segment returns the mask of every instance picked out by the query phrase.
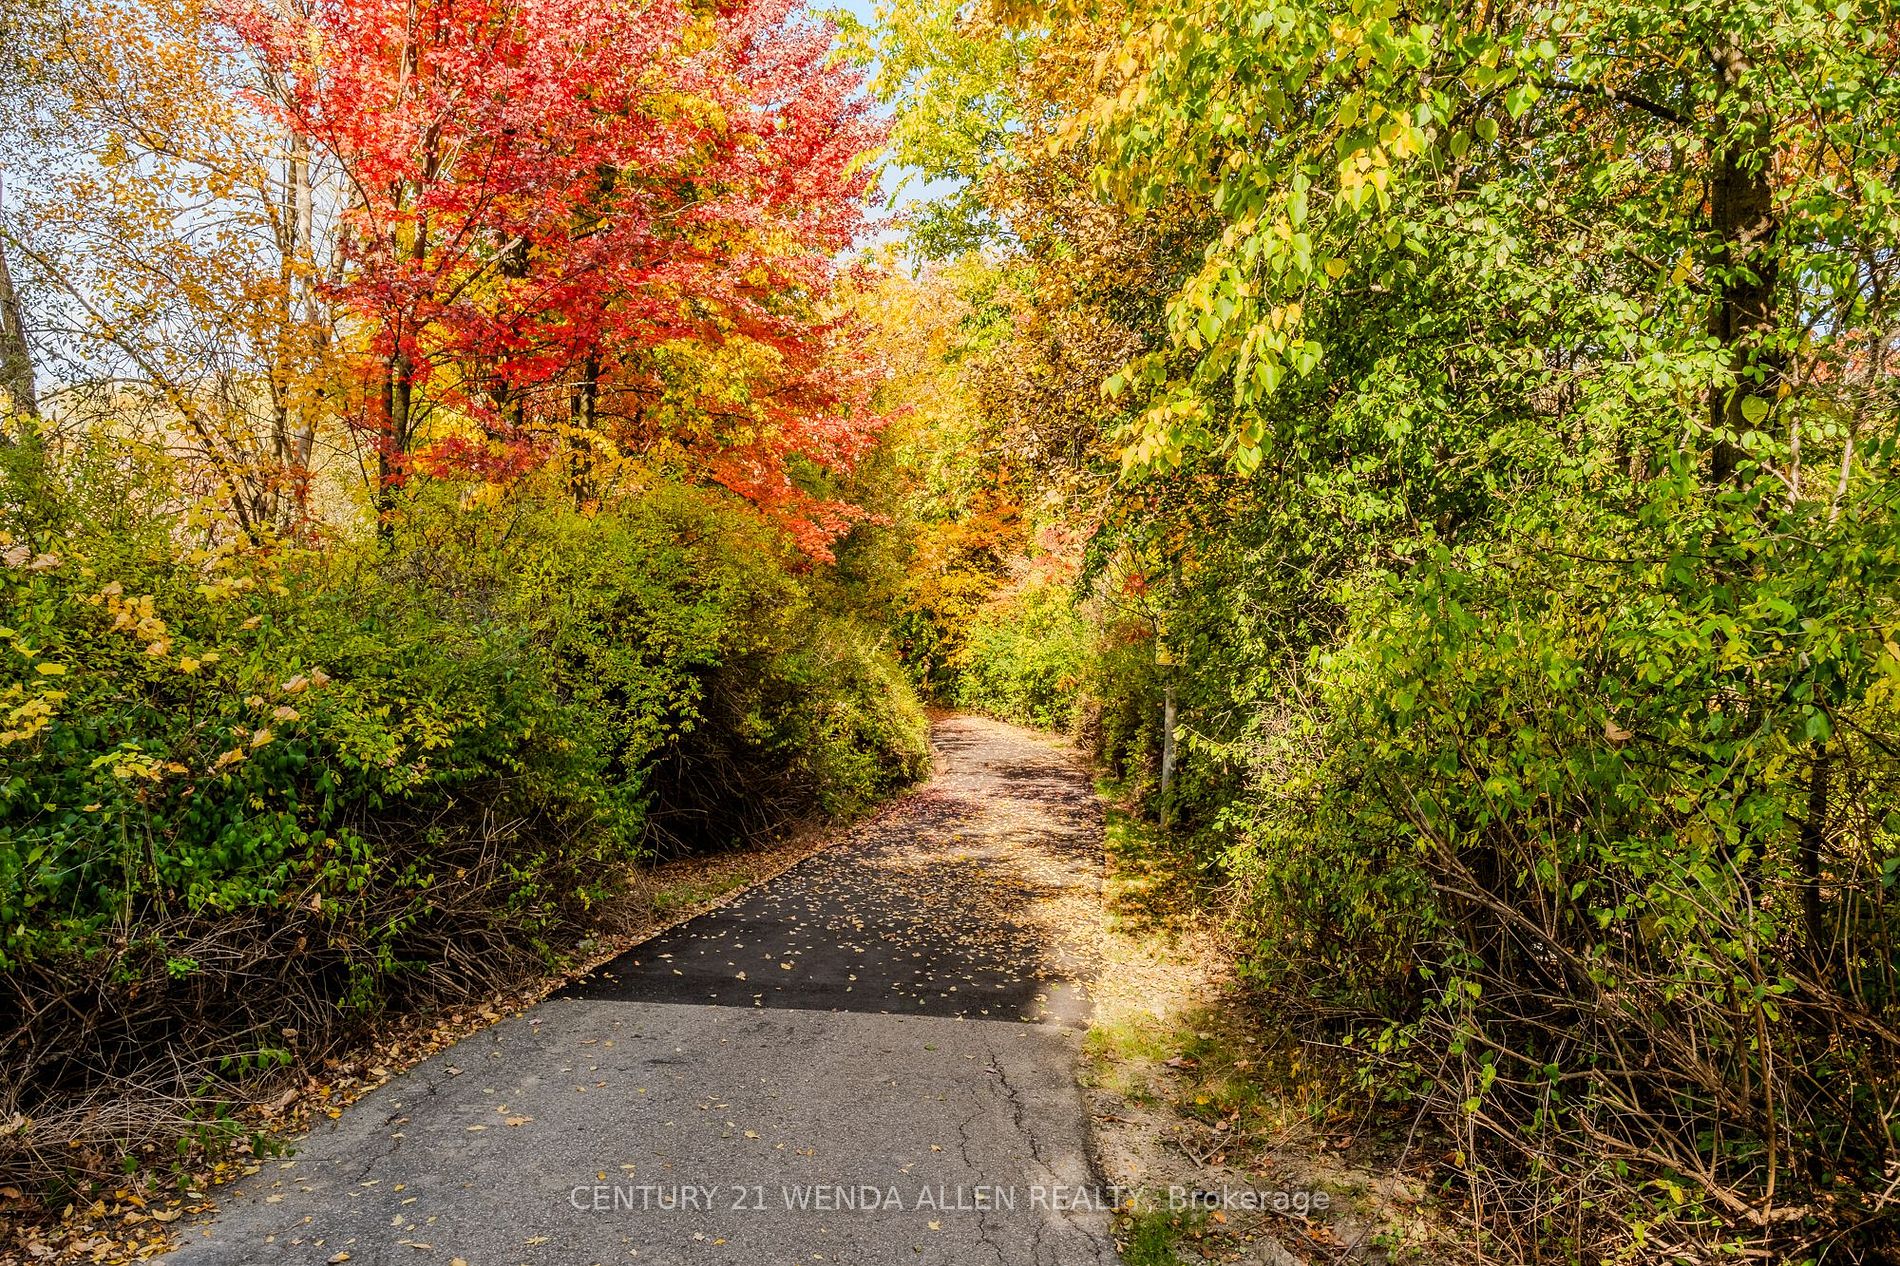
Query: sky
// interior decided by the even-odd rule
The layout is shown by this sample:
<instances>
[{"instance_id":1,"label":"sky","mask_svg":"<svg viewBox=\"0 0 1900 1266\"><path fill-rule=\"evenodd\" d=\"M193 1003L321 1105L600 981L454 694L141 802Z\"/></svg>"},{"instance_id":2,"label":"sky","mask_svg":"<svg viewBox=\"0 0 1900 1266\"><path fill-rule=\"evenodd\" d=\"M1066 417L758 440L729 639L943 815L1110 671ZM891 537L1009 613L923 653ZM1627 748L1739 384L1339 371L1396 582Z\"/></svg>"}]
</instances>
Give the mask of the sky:
<instances>
[{"instance_id":1,"label":"sky","mask_svg":"<svg viewBox=\"0 0 1900 1266\"><path fill-rule=\"evenodd\" d=\"M888 213L880 202L877 214L898 217L907 208L930 201L955 189L956 182L948 180L925 181L916 167L894 164L883 169L881 187L884 203L896 194L897 204ZM840 10L849 13L868 26L877 25L876 0L808 0L813 8L819 10ZM868 244L874 246L903 242L905 235L901 225L895 225L872 238Z\"/></svg>"}]
</instances>

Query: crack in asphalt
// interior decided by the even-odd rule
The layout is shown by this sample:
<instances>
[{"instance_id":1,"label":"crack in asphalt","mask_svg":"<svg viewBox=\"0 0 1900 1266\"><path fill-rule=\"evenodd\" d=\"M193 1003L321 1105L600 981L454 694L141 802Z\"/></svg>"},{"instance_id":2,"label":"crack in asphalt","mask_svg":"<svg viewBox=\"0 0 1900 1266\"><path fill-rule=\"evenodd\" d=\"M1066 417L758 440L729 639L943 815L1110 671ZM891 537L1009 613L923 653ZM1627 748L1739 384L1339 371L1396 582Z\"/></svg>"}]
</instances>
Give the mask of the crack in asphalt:
<instances>
[{"instance_id":1,"label":"crack in asphalt","mask_svg":"<svg viewBox=\"0 0 1900 1266\"><path fill-rule=\"evenodd\" d=\"M1027 1108L1001 1060L986 1041L986 1050L990 1051L992 1061L991 1068L1010 1108L1013 1122L1019 1135L1028 1142L1033 1158L1047 1171L1050 1167L1050 1159L1043 1153L1034 1123L1028 1120Z\"/></svg>"}]
</instances>

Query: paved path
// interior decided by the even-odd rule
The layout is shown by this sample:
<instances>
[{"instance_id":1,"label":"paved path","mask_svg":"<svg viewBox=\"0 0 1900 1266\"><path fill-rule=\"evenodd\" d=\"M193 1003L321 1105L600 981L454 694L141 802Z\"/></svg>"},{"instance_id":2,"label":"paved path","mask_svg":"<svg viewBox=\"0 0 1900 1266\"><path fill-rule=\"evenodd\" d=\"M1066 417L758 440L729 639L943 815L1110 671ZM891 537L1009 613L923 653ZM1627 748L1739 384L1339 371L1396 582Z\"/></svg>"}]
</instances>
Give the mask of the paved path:
<instances>
[{"instance_id":1,"label":"paved path","mask_svg":"<svg viewBox=\"0 0 1900 1266\"><path fill-rule=\"evenodd\" d=\"M322 1263L495 1266L636 1263L1069 1266L1115 1262L1106 1214L1090 1208L1093 1180L1084 1110L1073 1076L1099 919L1100 817L1086 781L1059 748L1030 732L961 716L936 725L937 773L930 784L826 851L720 909L648 942L528 1013L468 1038L381 1087L224 1199L224 1211L168 1259L180 1266Z\"/></svg>"}]
</instances>

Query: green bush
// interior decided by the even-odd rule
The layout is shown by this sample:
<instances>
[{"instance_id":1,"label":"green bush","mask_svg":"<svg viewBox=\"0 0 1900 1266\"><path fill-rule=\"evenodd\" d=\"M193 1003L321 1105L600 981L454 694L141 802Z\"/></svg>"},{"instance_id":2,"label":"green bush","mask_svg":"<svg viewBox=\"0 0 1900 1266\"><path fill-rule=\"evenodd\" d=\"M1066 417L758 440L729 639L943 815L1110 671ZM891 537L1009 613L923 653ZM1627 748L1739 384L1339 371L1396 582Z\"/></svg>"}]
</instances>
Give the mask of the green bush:
<instances>
[{"instance_id":1,"label":"green bush","mask_svg":"<svg viewBox=\"0 0 1900 1266\"><path fill-rule=\"evenodd\" d=\"M848 621L827 617L802 603L778 609L759 631L762 640L736 653L706 678L696 720L666 749L655 768L651 824L657 846L672 852L699 850L815 812L848 817L929 769L928 727L920 704L895 662Z\"/></svg>"},{"instance_id":2,"label":"green bush","mask_svg":"<svg viewBox=\"0 0 1900 1266\"><path fill-rule=\"evenodd\" d=\"M1436 1121L1467 1149L1460 1175L1490 1201L1535 1197L1553 1206L1615 1205L1632 1229L1712 1236L1737 1216L1734 1192L1818 1191L1865 1211L1885 1187L1899 1087L1892 1028L1900 1007L1896 877L1900 875L1900 649L1893 644L1896 508L1890 486L1870 483L1831 518L1766 496L1707 498L1687 475L1649 474L1640 500L1627 487L1549 488L1517 496L1459 549L1430 543L1400 567L1287 586L1285 554L1261 556L1240 533L1209 541L1167 600L1185 745L1174 793L1176 835L1215 881L1249 981L1285 1012L1362 1051L1366 1092ZM1154 672L1103 634L1088 683L1103 731L1139 735L1160 707Z\"/></svg>"},{"instance_id":3,"label":"green bush","mask_svg":"<svg viewBox=\"0 0 1900 1266\"><path fill-rule=\"evenodd\" d=\"M1108 625L1096 631L1091 645L1078 708L1082 742L1109 775L1138 799L1152 791L1160 760L1166 667L1156 664L1156 649L1151 631L1143 625Z\"/></svg>"},{"instance_id":4,"label":"green bush","mask_svg":"<svg viewBox=\"0 0 1900 1266\"><path fill-rule=\"evenodd\" d=\"M1340 641L1310 664L1311 728L1254 733L1261 776L1241 813L1233 867L1247 887L1254 976L1362 1019L1379 1078L1490 1134L1488 1162L1511 1173L1514 1140L1543 1160L1525 1173L1552 1192L1578 1197L1605 1182L1583 1140L1644 1152L1666 1174L1702 1174L1710 1192L1796 1185L1873 1191L1891 1154L1891 1117L1900 1099L1890 1022L1900 1004L1893 877L1900 872L1897 660L1888 637L1895 580L1891 494L1878 489L1832 523L1824 551L1795 513L1748 505L1708 537L1693 501L1656 518L1643 556L1617 546L1627 521L1583 498L1525 502L1488 549L1435 550L1407 575L1358 595ZM1703 1225L1734 1213L1710 1195L1662 1201L1645 1216Z\"/></svg>"},{"instance_id":5,"label":"green bush","mask_svg":"<svg viewBox=\"0 0 1900 1266\"><path fill-rule=\"evenodd\" d=\"M781 541L752 514L704 491L664 486L614 513L585 515L529 493L465 507L454 485L428 485L409 500L394 538L374 548L246 541L214 518L181 523L161 476L113 455L79 454L54 471L13 461L0 494L0 1011L35 1018L13 1037L31 1057L9 1062L0 1101L37 1124L7 1137L0 1166L30 1175L86 1159L64 1147L62 1110L110 1080L189 1098L214 1074L327 1049L381 1008L468 995L541 967L585 926L625 865L668 848L728 846L802 816L854 814L925 770L928 748L921 708L888 655L844 616L816 613Z\"/></svg>"},{"instance_id":6,"label":"green bush","mask_svg":"<svg viewBox=\"0 0 1900 1266\"><path fill-rule=\"evenodd\" d=\"M1121 787L1166 816L1177 879L1221 906L1253 994L1357 1051L1366 1094L1435 1122L1467 1150L1459 1177L1488 1199L1615 1207L1632 1231L1713 1237L1738 1216L1733 1193L1822 1192L1866 1214L1889 1183L1900 986L1900 646L1892 637L1900 572L1891 484L1853 489L1832 516L1764 494L1709 496L1684 469L1646 472L1642 486L1554 484L1501 499L1456 549L1427 540L1398 566L1325 568L1240 526L1210 540L1147 600L1166 629L1170 664L1159 664L1147 625L1050 589L990 605L970 632L960 701L1045 725L1074 702L1086 739ZM1173 687L1179 710L1180 758L1165 806L1155 785L1164 690Z\"/></svg>"},{"instance_id":7,"label":"green bush","mask_svg":"<svg viewBox=\"0 0 1900 1266\"><path fill-rule=\"evenodd\" d=\"M73 529L57 538L13 547L19 564L5 569L9 773L0 807L0 916L8 960L73 949L113 920L139 922L143 904L228 913L298 899L339 901L370 878L336 859L362 855L362 824L378 814L435 809L481 785L497 806L535 817L574 853L576 893L598 885L579 870L639 852L646 816L645 770L662 746L693 722L705 679L731 653L755 653L757 613L792 587L767 552L708 507L682 498L621 516L587 518L538 506L468 513L418 508L388 557L235 545L178 551L156 528L140 537ZM545 872L524 888L547 888Z\"/></svg>"},{"instance_id":8,"label":"green bush","mask_svg":"<svg viewBox=\"0 0 1900 1266\"><path fill-rule=\"evenodd\" d=\"M1040 583L1005 592L980 609L969 624L957 654L954 699L958 705L1037 727L1063 730L1070 726L1087 662L1089 639L1087 627L1076 611L1070 589L1064 584Z\"/></svg>"}]
</instances>

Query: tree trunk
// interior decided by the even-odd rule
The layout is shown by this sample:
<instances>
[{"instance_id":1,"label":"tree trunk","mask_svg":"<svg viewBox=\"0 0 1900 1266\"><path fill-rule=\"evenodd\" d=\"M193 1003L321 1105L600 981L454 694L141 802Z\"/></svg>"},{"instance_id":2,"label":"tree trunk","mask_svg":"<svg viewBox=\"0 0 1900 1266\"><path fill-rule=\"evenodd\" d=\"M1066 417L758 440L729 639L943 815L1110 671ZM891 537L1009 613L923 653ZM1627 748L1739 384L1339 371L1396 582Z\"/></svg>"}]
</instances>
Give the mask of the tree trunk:
<instances>
[{"instance_id":1,"label":"tree trunk","mask_svg":"<svg viewBox=\"0 0 1900 1266\"><path fill-rule=\"evenodd\" d=\"M595 471L595 452L593 446L598 419L600 361L598 351L590 352L583 363L581 379L575 388L570 403L571 434L568 442L569 485L576 509L583 510L600 496Z\"/></svg>"},{"instance_id":2,"label":"tree trunk","mask_svg":"<svg viewBox=\"0 0 1900 1266\"><path fill-rule=\"evenodd\" d=\"M319 352L325 341L321 293L316 268L315 219L309 143L301 134L292 133L289 163L290 222L295 259L302 263L293 290L293 311L301 327L296 345L299 375L317 373ZM292 506L299 521L307 519L311 471L322 393L321 380L300 382L287 462Z\"/></svg>"},{"instance_id":3,"label":"tree trunk","mask_svg":"<svg viewBox=\"0 0 1900 1266\"><path fill-rule=\"evenodd\" d=\"M23 310L6 261L4 242L0 242L0 392L8 397L14 409L29 419L38 418L38 405L30 348L26 339Z\"/></svg>"},{"instance_id":4,"label":"tree trunk","mask_svg":"<svg viewBox=\"0 0 1900 1266\"><path fill-rule=\"evenodd\" d=\"M1716 484L1732 480L1745 452L1737 440L1754 427L1743 407L1750 395L1772 404L1782 377L1782 357L1769 343L1774 333L1779 262L1775 249L1777 223L1770 184L1772 153L1764 142L1772 130L1745 108L1719 124L1710 187L1711 224L1717 240L1710 257L1710 272L1717 288L1709 323L1710 333L1729 348L1734 384L1710 392L1710 426L1717 436L1711 471ZM1720 88L1717 108L1737 98L1750 67L1744 53L1730 43L1712 52Z\"/></svg>"},{"instance_id":5,"label":"tree trunk","mask_svg":"<svg viewBox=\"0 0 1900 1266\"><path fill-rule=\"evenodd\" d=\"M379 437L377 481L375 508L377 512L377 535L386 545L393 537L396 490L401 473L401 459L408 451L410 439L410 417L413 400L413 366L406 355L399 354L388 360L384 385L386 420L386 432Z\"/></svg>"},{"instance_id":6,"label":"tree trunk","mask_svg":"<svg viewBox=\"0 0 1900 1266\"><path fill-rule=\"evenodd\" d=\"M1800 826L1797 851L1800 874L1802 907L1810 955L1817 966L1823 965L1832 957L1821 891L1823 860L1830 795L1831 756L1824 743L1816 743L1814 750L1807 796L1806 815Z\"/></svg>"}]
</instances>

